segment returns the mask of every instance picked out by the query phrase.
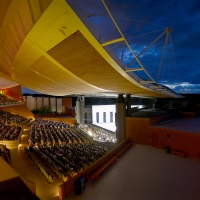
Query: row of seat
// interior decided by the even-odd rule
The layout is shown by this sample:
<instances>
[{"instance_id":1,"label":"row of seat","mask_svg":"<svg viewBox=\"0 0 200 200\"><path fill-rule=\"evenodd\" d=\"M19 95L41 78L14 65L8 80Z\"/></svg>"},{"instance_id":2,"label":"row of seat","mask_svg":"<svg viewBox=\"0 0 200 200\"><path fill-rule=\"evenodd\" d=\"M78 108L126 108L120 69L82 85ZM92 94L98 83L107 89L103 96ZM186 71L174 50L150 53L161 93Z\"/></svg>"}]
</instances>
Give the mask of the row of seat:
<instances>
[{"instance_id":1,"label":"row of seat","mask_svg":"<svg viewBox=\"0 0 200 200\"><path fill-rule=\"evenodd\" d=\"M17 140L21 130L21 127L19 126L15 126L5 125L4 123L0 122L0 140Z\"/></svg>"},{"instance_id":2,"label":"row of seat","mask_svg":"<svg viewBox=\"0 0 200 200\"><path fill-rule=\"evenodd\" d=\"M0 122L7 124L17 123L18 124L22 122L27 120L27 118L23 116L16 114L11 113L6 111L0 110Z\"/></svg>"},{"instance_id":3,"label":"row of seat","mask_svg":"<svg viewBox=\"0 0 200 200\"><path fill-rule=\"evenodd\" d=\"M80 143L85 141L80 137L71 129L69 124L62 122L54 122L49 120L45 120L37 119L35 122L30 125L30 133L29 146L32 145L45 145L49 146L60 145L75 143Z\"/></svg>"},{"instance_id":4,"label":"row of seat","mask_svg":"<svg viewBox=\"0 0 200 200\"><path fill-rule=\"evenodd\" d=\"M31 151L38 159L42 163L43 163L44 166L49 166L50 169L60 178L65 182L66 180L67 182L68 177L63 171L61 167L59 165L57 161L53 160L44 154L43 153L41 150L41 148L33 147L29 147L29 151Z\"/></svg>"},{"instance_id":5,"label":"row of seat","mask_svg":"<svg viewBox=\"0 0 200 200\"><path fill-rule=\"evenodd\" d=\"M8 95L0 94L0 105L3 104L15 103L16 102L17 104L18 101L14 99L7 96Z\"/></svg>"},{"instance_id":6,"label":"row of seat","mask_svg":"<svg viewBox=\"0 0 200 200\"><path fill-rule=\"evenodd\" d=\"M43 130L31 128L30 137L30 141L29 139L30 145L45 145L50 146L67 144L76 143L81 143L81 141L82 141L80 137L76 136L72 130L58 131L57 131L53 128L47 128L45 131Z\"/></svg>"},{"instance_id":7,"label":"row of seat","mask_svg":"<svg viewBox=\"0 0 200 200\"><path fill-rule=\"evenodd\" d=\"M47 169L45 165L44 167L44 164L36 157L34 153L32 153L29 149L25 147L24 150L25 150L25 154L27 154L27 155L30 160L37 168L41 173L42 174L46 177L48 182L50 183L54 181L55 177L50 170Z\"/></svg>"},{"instance_id":8,"label":"row of seat","mask_svg":"<svg viewBox=\"0 0 200 200\"><path fill-rule=\"evenodd\" d=\"M23 116L17 114L13 114L9 112L1 110L0 111L0 140L17 140L22 129L20 123L26 120L27 120L27 118Z\"/></svg>"},{"instance_id":9,"label":"row of seat","mask_svg":"<svg viewBox=\"0 0 200 200\"><path fill-rule=\"evenodd\" d=\"M80 126L80 128L82 131L90 136L95 140L102 142L110 142L115 143L117 142L116 135L117 134L113 133L110 131L89 125L83 125L85 126Z\"/></svg>"}]
</instances>

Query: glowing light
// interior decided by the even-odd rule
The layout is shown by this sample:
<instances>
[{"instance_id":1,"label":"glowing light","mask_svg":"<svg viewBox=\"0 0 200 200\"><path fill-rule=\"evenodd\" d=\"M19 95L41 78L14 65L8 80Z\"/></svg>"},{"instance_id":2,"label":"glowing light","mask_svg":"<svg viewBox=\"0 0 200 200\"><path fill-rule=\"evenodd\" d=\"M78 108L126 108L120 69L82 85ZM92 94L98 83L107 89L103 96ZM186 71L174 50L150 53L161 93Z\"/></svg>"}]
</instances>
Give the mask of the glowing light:
<instances>
[{"instance_id":1,"label":"glowing light","mask_svg":"<svg viewBox=\"0 0 200 200\"><path fill-rule=\"evenodd\" d=\"M93 133L90 131L88 131L88 135L93 136Z\"/></svg>"}]
</instances>

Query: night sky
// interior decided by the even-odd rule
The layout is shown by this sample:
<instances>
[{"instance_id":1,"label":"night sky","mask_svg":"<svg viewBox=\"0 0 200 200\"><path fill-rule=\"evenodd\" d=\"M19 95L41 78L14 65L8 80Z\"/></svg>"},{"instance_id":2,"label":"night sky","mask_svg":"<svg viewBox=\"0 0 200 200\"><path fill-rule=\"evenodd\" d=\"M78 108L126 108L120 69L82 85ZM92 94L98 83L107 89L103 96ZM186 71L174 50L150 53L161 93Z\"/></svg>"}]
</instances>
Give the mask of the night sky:
<instances>
[{"instance_id":1,"label":"night sky","mask_svg":"<svg viewBox=\"0 0 200 200\"><path fill-rule=\"evenodd\" d=\"M163 52L166 35L163 36L143 54L139 58L149 73L156 81L157 79L159 83L164 84L179 93L200 93L200 0L116 0L104 0L108 7L135 54L137 55L163 32L168 27L172 28L171 36L165 50L165 54L159 76L158 73ZM101 0L73 0L85 13L90 21L100 34L106 41L121 37L110 18ZM124 51L123 60L127 65L134 57L122 42L110 46L120 59L121 58L123 46L124 46ZM141 72L137 72L136 74L146 79L145 74ZM134 62L130 67L139 67L138 63Z\"/></svg>"}]
</instances>

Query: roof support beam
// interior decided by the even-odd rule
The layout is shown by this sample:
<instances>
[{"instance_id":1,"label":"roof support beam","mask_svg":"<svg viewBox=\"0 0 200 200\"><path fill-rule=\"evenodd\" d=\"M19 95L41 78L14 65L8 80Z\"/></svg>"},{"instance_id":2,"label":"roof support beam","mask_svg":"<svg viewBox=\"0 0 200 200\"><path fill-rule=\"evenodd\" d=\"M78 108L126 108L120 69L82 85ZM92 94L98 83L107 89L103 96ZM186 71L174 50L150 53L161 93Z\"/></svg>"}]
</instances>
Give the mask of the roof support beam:
<instances>
[{"instance_id":1,"label":"roof support beam","mask_svg":"<svg viewBox=\"0 0 200 200\"><path fill-rule=\"evenodd\" d=\"M152 45L166 33L166 30L161 34L151 43L143 50L136 56L138 57L148 50ZM129 67L136 61L135 58L127 65Z\"/></svg>"},{"instance_id":2,"label":"roof support beam","mask_svg":"<svg viewBox=\"0 0 200 200\"><path fill-rule=\"evenodd\" d=\"M130 51L133 55L138 63L147 75L153 82L154 84L155 82L148 72L147 71L139 59L136 55L127 41L119 27L116 22L108 8L104 1L106 0L102 0L102 2L109 15L113 22L115 26L124 40L125 44L126 44Z\"/></svg>"},{"instance_id":3,"label":"roof support beam","mask_svg":"<svg viewBox=\"0 0 200 200\"><path fill-rule=\"evenodd\" d=\"M158 91L163 90L167 90L164 88L159 88L155 90L160 90Z\"/></svg>"},{"instance_id":4,"label":"roof support beam","mask_svg":"<svg viewBox=\"0 0 200 200\"><path fill-rule=\"evenodd\" d=\"M152 89L158 89L163 87L161 86L153 86L155 85L148 87Z\"/></svg>"},{"instance_id":5,"label":"roof support beam","mask_svg":"<svg viewBox=\"0 0 200 200\"><path fill-rule=\"evenodd\" d=\"M131 68L133 69L129 69L125 70L125 72L129 72L136 71L145 70L142 68Z\"/></svg>"},{"instance_id":6,"label":"roof support beam","mask_svg":"<svg viewBox=\"0 0 200 200\"><path fill-rule=\"evenodd\" d=\"M140 84L148 84L155 83L155 81L140 81Z\"/></svg>"},{"instance_id":7,"label":"roof support beam","mask_svg":"<svg viewBox=\"0 0 200 200\"><path fill-rule=\"evenodd\" d=\"M162 92L168 92L168 90L166 89L157 89L157 91Z\"/></svg>"},{"instance_id":8,"label":"roof support beam","mask_svg":"<svg viewBox=\"0 0 200 200\"><path fill-rule=\"evenodd\" d=\"M170 32L171 34L172 29L171 28L167 28L166 31L167 34L166 37L164 48L162 55L162 58L161 59L159 68L157 77L156 81L158 81L160 74L160 70L161 72L162 65L164 58L167 44L168 42Z\"/></svg>"},{"instance_id":9,"label":"roof support beam","mask_svg":"<svg viewBox=\"0 0 200 200\"><path fill-rule=\"evenodd\" d=\"M124 38L119 38L117 39L111 40L101 44L103 46L107 46L111 44L117 43L125 40Z\"/></svg>"}]
</instances>

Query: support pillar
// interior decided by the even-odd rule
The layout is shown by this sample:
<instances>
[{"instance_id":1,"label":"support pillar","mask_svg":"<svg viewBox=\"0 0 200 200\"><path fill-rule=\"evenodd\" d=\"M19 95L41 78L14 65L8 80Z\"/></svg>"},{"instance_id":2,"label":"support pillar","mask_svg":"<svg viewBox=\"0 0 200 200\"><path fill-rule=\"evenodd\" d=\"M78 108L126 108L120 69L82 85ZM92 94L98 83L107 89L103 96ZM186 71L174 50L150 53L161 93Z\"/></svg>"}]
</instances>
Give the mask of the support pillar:
<instances>
[{"instance_id":1,"label":"support pillar","mask_svg":"<svg viewBox=\"0 0 200 200\"><path fill-rule=\"evenodd\" d=\"M127 95L126 96L126 102L127 116L130 117L131 115L131 95L129 94Z\"/></svg>"},{"instance_id":2,"label":"support pillar","mask_svg":"<svg viewBox=\"0 0 200 200\"><path fill-rule=\"evenodd\" d=\"M157 99L154 99L153 106L153 110L156 110L157 108Z\"/></svg>"},{"instance_id":3,"label":"support pillar","mask_svg":"<svg viewBox=\"0 0 200 200\"><path fill-rule=\"evenodd\" d=\"M125 131L125 118L126 114L125 101L122 94L119 94L117 99L116 106L116 121L115 119L116 123L116 138L118 143L119 143L125 139L126 138Z\"/></svg>"},{"instance_id":4,"label":"support pillar","mask_svg":"<svg viewBox=\"0 0 200 200\"><path fill-rule=\"evenodd\" d=\"M82 125L83 123L84 125L84 115L83 117L84 113L84 101L81 101L83 100L79 97L76 102L76 121L77 123Z\"/></svg>"}]
</instances>

